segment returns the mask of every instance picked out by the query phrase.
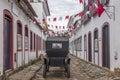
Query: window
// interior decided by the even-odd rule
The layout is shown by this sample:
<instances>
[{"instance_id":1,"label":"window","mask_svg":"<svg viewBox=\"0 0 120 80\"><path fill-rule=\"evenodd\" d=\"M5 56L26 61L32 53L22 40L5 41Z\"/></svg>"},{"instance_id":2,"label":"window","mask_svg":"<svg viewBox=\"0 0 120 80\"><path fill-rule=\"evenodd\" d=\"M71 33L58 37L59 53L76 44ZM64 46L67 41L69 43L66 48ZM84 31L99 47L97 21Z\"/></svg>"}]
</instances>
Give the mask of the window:
<instances>
[{"instance_id":1,"label":"window","mask_svg":"<svg viewBox=\"0 0 120 80\"><path fill-rule=\"evenodd\" d=\"M22 50L22 26L21 21L18 20L17 23L17 50Z\"/></svg>"},{"instance_id":2,"label":"window","mask_svg":"<svg viewBox=\"0 0 120 80\"><path fill-rule=\"evenodd\" d=\"M20 22L18 22L17 25L17 34L21 34L22 36L22 26Z\"/></svg>"},{"instance_id":3,"label":"window","mask_svg":"<svg viewBox=\"0 0 120 80\"><path fill-rule=\"evenodd\" d=\"M28 37L28 29L26 24L25 29L25 36Z\"/></svg>"},{"instance_id":4,"label":"window","mask_svg":"<svg viewBox=\"0 0 120 80\"><path fill-rule=\"evenodd\" d=\"M25 50L28 50L28 28L26 24L25 26L25 33L24 42L24 46Z\"/></svg>"},{"instance_id":5,"label":"window","mask_svg":"<svg viewBox=\"0 0 120 80\"><path fill-rule=\"evenodd\" d=\"M82 50L82 35L79 39L79 44L80 48L78 49Z\"/></svg>"},{"instance_id":6,"label":"window","mask_svg":"<svg viewBox=\"0 0 120 80\"><path fill-rule=\"evenodd\" d=\"M98 51L98 30L95 30L94 33L94 50L95 52Z\"/></svg>"},{"instance_id":7,"label":"window","mask_svg":"<svg viewBox=\"0 0 120 80\"><path fill-rule=\"evenodd\" d=\"M41 50L41 37L39 37L39 50Z\"/></svg>"},{"instance_id":8,"label":"window","mask_svg":"<svg viewBox=\"0 0 120 80\"><path fill-rule=\"evenodd\" d=\"M57 49L62 48L62 43L52 43L52 48L56 48Z\"/></svg>"},{"instance_id":9,"label":"window","mask_svg":"<svg viewBox=\"0 0 120 80\"><path fill-rule=\"evenodd\" d=\"M77 50L82 50L81 45L81 37L77 39Z\"/></svg>"},{"instance_id":10,"label":"window","mask_svg":"<svg viewBox=\"0 0 120 80\"><path fill-rule=\"evenodd\" d=\"M34 35L34 52L35 50L35 45L36 47L35 42L36 42L35 39L36 41L35 36L35 32Z\"/></svg>"},{"instance_id":11,"label":"window","mask_svg":"<svg viewBox=\"0 0 120 80\"><path fill-rule=\"evenodd\" d=\"M84 49L86 52L87 48L87 38L85 34L84 36Z\"/></svg>"},{"instance_id":12,"label":"window","mask_svg":"<svg viewBox=\"0 0 120 80\"><path fill-rule=\"evenodd\" d=\"M30 51L32 51L32 46L33 48L32 43L32 32L30 30Z\"/></svg>"}]
</instances>

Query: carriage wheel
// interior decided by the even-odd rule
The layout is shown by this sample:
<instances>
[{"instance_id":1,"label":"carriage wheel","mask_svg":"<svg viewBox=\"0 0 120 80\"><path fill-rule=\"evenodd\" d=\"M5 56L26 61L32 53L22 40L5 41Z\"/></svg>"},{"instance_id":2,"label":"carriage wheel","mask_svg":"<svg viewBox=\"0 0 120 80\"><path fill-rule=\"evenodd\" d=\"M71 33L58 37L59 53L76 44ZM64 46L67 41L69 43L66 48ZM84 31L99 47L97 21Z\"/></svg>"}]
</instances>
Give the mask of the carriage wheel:
<instances>
[{"instance_id":1,"label":"carriage wheel","mask_svg":"<svg viewBox=\"0 0 120 80\"><path fill-rule=\"evenodd\" d=\"M67 77L70 78L70 64L68 64L67 67Z\"/></svg>"},{"instance_id":2,"label":"carriage wheel","mask_svg":"<svg viewBox=\"0 0 120 80\"><path fill-rule=\"evenodd\" d=\"M46 67L48 66L44 65L43 70L43 77L46 78L46 69L47 71Z\"/></svg>"}]
</instances>

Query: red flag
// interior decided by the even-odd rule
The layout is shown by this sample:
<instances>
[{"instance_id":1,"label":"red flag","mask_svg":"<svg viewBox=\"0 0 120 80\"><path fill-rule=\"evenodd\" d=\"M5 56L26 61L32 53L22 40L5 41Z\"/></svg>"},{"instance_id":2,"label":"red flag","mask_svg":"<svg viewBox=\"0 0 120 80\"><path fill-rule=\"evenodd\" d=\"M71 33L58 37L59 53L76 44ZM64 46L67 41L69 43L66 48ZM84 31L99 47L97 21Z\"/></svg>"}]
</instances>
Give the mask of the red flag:
<instances>
[{"instance_id":1,"label":"red flag","mask_svg":"<svg viewBox=\"0 0 120 80\"><path fill-rule=\"evenodd\" d=\"M65 19L69 19L69 16L66 16Z\"/></svg>"},{"instance_id":2,"label":"red flag","mask_svg":"<svg viewBox=\"0 0 120 80\"><path fill-rule=\"evenodd\" d=\"M31 19L34 21L32 22L36 22L37 21L36 18Z\"/></svg>"},{"instance_id":3,"label":"red flag","mask_svg":"<svg viewBox=\"0 0 120 80\"><path fill-rule=\"evenodd\" d=\"M56 28L57 30L57 25Z\"/></svg>"},{"instance_id":4,"label":"red flag","mask_svg":"<svg viewBox=\"0 0 120 80\"><path fill-rule=\"evenodd\" d=\"M53 21L56 21L56 18L53 18Z\"/></svg>"},{"instance_id":5,"label":"red flag","mask_svg":"<svg viewBox=\"0 0 120 80\"><path fill-rule=\"evenodd\" d=\"M92 6L93 5L92 0L89 4L89 6Z\"/></svg>"},{"instance_id":6,"label":"red flag","mask_svg":"<svg viewBox=\"0 0 120 80\"><path fill-rule=\"evenodd\" d=\"M78 1L81 3L83 3L83 1L81 0Z\"/></svg>"},{"instance_id":7,"label":"red flag","mask_svg":"<svg viewBox=\"0 0 120 80\"><path fill-rule=\"evenodd\" d=\"M100 17L105 10L102 5L102 3L101 5L99 0L98 1L98 8L94 9L94 12L97 12L99 17Z\"/></svg>"},{"instance_id":8,"label":"red flag","mask_svg":"<svg viewBox=\"0 0 120 80\"><path fill-rule=\"evenodd\" d=\"M63 28L64 30L64 25Z\"/></svg>"},{"instance_id":9,"label":"red flag","mask_svg":"<svg viewBox=\"0 0 120 80\"><path fill-rule=\"evenodd\" d=\"M42 19L43 23L45 22L45 19Z\"/></svg>"},{"instance_id":10,"label":"red flag","mask_svg":"<svg viewBox=\"0 0 120 80\"><path fill-rule=\"evenodd\" d=\"M83 15L83 12L81 12L77 15L79 15L79 17Z\"/></svg>"},{"instance_id":11,"label":"red flag","mask_svg":"<svg viewBox=\"0 0 120 80\"><path fill-rule=\"evenodd\" d=\"M49 23L48 26L49 27L50 27Z\"/></svg>"}]
</instances>

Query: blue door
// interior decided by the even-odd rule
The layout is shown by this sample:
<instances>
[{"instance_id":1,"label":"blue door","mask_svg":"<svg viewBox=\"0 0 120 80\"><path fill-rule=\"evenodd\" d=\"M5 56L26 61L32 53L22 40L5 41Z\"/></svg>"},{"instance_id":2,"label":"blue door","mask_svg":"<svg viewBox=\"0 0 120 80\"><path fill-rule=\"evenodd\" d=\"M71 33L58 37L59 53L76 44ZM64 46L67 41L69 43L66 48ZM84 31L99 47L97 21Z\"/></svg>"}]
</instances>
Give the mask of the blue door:
<instances>
[{"instance_id":1,"label":"blue door","mask_svg":"<svg viewBox=\"0 0 120 80\"><path fill-rule=\"evenodd\" d=\"M10 21L7 17L5 20L5 40L4 38L5 42L5 45L4 43L5 49L4 47L5 51L5 65L4 63L5 70L9 69L10 67Z\"/></svg>"}]
</instances>

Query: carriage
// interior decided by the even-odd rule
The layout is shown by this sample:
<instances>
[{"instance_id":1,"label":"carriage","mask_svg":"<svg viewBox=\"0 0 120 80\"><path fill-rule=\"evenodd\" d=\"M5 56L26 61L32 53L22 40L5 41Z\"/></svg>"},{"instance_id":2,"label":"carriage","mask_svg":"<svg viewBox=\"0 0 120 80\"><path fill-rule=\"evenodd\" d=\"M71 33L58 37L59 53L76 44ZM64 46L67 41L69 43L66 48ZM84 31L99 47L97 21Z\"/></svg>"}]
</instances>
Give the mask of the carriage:
<instances>
[{"instance_id":1,"label":"carriage","mask_svg":"<svg viewBox=\"0 0 120 80\"><path fill-rule=\"evenodd\" d=\"M48 73L49 71L49 67L64 67L64 70L67 74L68 79L70 76L70 58L68 57L69 49L69 40L67 38L63 37L48 37L46 41L46 57L44 59L43 73L43 77L46 78L47 71Z\"/></svg>"}]
</instances>

